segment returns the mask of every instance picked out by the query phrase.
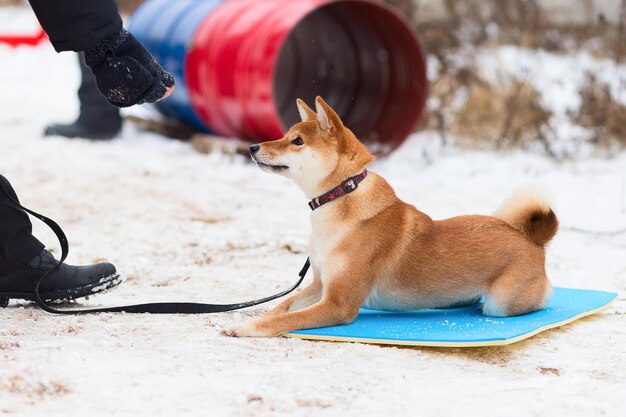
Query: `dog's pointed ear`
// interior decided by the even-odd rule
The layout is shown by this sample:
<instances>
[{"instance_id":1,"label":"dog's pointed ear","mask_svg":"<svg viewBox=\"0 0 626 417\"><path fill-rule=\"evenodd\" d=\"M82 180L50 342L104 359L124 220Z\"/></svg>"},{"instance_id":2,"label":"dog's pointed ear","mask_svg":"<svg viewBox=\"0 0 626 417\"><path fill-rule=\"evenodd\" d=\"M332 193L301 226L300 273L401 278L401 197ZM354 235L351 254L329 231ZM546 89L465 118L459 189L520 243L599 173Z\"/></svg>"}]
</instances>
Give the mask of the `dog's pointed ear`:
<instances>
[{"instance_id":1,"label":"dog's pointed ear","mask_svg":"<svg viewBox=\"0 0 626 417\"><path fill-rule=\"evenodd\" d=\"M317 96L316 101L317 119L323 131L331 133L331 134L337 132L343 125L342 121L333 109L319 96Z\"/></svg>"},{"instance_id":2,"label":"dog's pointed ear","mask_svg":"<svg viewBox=\"0 0 626 417\"><path fill-rule=\"evenodd\" d=\"M302 121L314 120L317 116L317 114L302 100L298 98L296 101L298 110Z\"/></svg>"}]
</instances>

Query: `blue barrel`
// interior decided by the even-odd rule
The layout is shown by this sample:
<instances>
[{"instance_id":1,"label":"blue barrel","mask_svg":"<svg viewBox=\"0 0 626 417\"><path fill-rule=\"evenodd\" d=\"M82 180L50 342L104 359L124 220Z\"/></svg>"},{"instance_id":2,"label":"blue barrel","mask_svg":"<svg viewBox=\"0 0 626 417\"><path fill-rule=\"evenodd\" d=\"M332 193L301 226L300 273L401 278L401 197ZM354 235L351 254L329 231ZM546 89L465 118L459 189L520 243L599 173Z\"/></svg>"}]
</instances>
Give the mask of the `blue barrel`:
<instances>
[{"instance_id":1,"label":"blue barrel","mask_svg":"<svg viewBox=\"0 0 626 417\"><path fill-rule=\"evenodd\" d=\"M201 120L192 107L185 75L186 56L195 32L208 13L212 11L223 0L150 0L143 3L132 16L129 30L142 42L155 58L168 72L172 73L176 80L176 88L170 97L157 103L157 107L164 115L184 121L200 131L209 131L208 127Z\"/></svg>"}]
</instances>

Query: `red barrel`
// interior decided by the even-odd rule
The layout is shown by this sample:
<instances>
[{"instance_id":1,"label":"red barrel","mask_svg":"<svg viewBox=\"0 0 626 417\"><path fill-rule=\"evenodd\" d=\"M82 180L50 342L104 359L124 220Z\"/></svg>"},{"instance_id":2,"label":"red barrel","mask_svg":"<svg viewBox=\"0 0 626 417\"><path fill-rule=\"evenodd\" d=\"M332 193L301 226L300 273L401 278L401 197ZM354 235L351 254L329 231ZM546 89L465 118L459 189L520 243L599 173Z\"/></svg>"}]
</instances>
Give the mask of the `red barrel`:
<instances>
[{"instance_id":1,"label":"red barrel","mask_svg":"<svg viewBox=\"0 0 626 417\"><path fill-rule=\"evenodd\" d=\"M205 131L209 128L198 117L192 106L189 96L185 74L186 57L189 46L198 26L222 0L150 0L144 2L134 13L131 20L129 29L144 45L161 65L176 78L176 88L169 97L156 103L157 109L166 116L179 119L201 131Z\"/></svg>"},{"instance_id":2,"label":"red barrel","mask_svg":"<svg viewBox=\"0 0 626 417\"><path fill-rule=\"evenodd\" d=\"M258 141L272 140L281 137L284 131L299 120L295 99L301 98L312 105L316 96L320 95L338 112L347 126L366 142L380 142L388 150L397 147L414 128L423 111L427 94L426 66L424 53L418 38L408 22L391 7L381 2L369 0L226 0L210 12L196 30L187 57L185 74L193 107L201 119L216 133Z\"/></svg>"}]
</instances>

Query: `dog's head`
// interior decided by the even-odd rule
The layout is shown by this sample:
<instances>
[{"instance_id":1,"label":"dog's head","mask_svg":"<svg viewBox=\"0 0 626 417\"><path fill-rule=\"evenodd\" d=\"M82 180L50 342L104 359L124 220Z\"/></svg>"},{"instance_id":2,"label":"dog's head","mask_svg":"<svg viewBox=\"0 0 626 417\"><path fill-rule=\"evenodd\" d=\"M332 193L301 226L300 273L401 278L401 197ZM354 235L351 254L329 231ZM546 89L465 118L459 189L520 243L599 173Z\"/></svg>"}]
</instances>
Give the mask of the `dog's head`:
<instances>
[{"instance_id":1,"label":"dog's head","mask_svg":"<svg viewBox=\"0 0 626 417\"><path fill-rule=\"evenodd\" d=\"M358 174L375 158L349 129L345 127L337 114L321 97L316 97L316 113L301 100L297 99L297 105L302 122L296 124L280 139L250 146L250 152L253 159L261 169L282 175L291 179L304 191L308 198L312 198L339 184L348 177Z\"/></svg>"}]
</instances>

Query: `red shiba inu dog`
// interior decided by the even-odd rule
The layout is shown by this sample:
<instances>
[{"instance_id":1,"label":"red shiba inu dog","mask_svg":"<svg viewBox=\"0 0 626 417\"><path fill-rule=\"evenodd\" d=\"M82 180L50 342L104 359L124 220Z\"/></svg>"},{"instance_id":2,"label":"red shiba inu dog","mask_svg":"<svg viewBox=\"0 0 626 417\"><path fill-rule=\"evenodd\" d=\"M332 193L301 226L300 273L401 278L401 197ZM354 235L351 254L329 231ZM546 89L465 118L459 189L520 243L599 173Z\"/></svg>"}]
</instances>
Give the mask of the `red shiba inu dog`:
<instances>
[{"instance_id":1,"label":"red shiba inu dog","mask_svg":"<svg viewBox=\"0 0 626 417\"><path fill-rule=\"evenodd\" d=\"M352 322L361 307L385 310L401 310L450 307L478 302L484 294L483 314L493 316L510 316L523 314L543 308L551 294L551 286L545 272L545 245L556 233L559 221L544 199L530 193L517 193L493 216L471 215L436 221L398 198L385 179L365 169L375 158L322 99L317 97L315 112L299 99L297 104L302 121L292 127L282 139L251 146L252 157L260 168L292 179L310 200L312 230L309 252L314 278L312 285L285 300L263 316L233 327L223 333L233 336L274 336L290 331Z\"/></svg>"}]
</instances>

